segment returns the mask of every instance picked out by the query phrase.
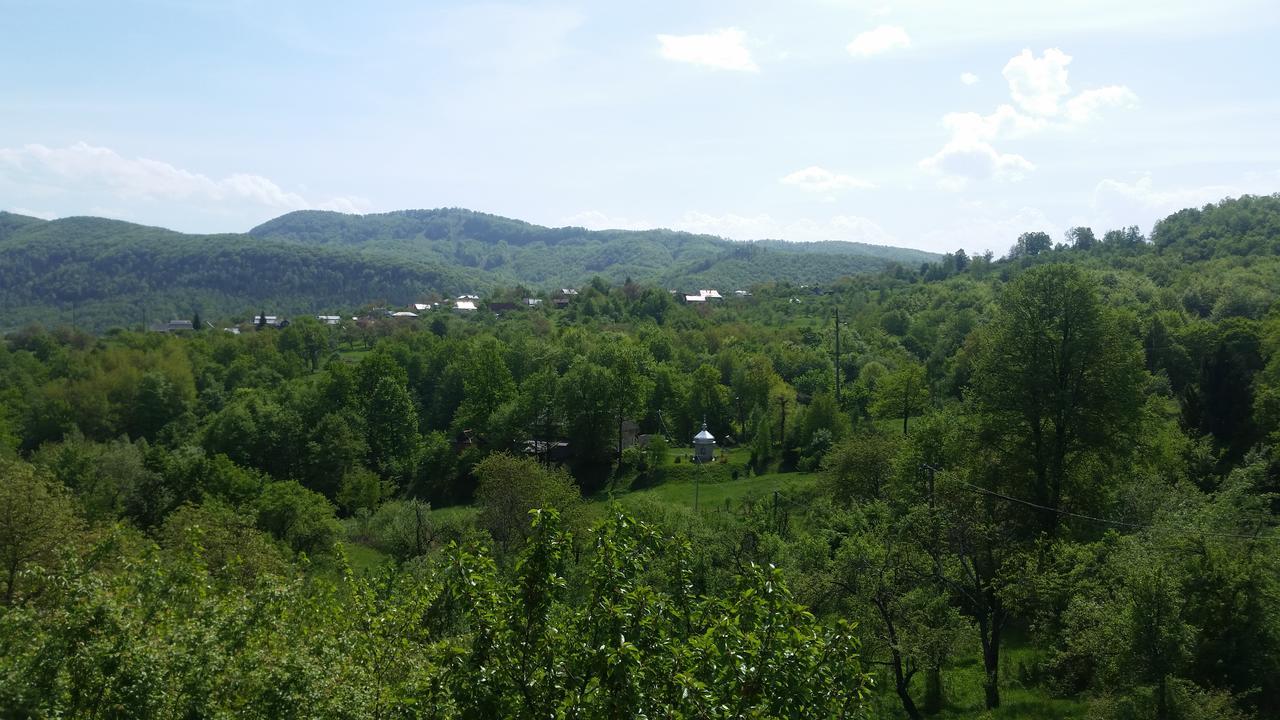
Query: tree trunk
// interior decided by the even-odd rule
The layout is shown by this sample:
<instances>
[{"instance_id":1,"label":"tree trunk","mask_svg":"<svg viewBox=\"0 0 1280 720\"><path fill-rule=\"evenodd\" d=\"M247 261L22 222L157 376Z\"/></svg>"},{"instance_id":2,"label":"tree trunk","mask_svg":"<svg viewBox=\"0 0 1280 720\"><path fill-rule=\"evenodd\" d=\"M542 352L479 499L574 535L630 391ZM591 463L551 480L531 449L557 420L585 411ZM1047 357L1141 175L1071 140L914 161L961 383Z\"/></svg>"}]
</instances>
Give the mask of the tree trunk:
<instances>
[{"instance_id":1,"label":"tree trunk","mask_svg":"<svg viewBox=\"0 0 1280 720\"><path fill-rule=\"evenodd\" d=\"M989 638L984 636L983 647L983 657L985 674L984 681L985 707L989 709L997 709L1000 705L999 682L999 658L1001 629L999 620L993 618L990 627Z\"/></svg>"},{"instance_id":2,"label":"tree trunk","mask_svg":"<svg viewBox=\"0 0 1280 720\"><path fill-rule=\"evenodd\" d=\"M886 636L891 654L891 664L894 674L895 688L904 709L910 720L921 720L921 715L912 698L909 691L909 686L912 673L904 671L902 655L899 649L895 626L888 608L878 599L875 604L881 615L886 627Z\"/></svg>"},{"instance_id":3,"label":"tree trunk","mask_svg":"<svg viewBox=\"0 0 1280 720\"><path fill-rule=\"evenodd\" d=\"M930 715L940 712L944 703L944 696L940 666L929 666L926 671L926 686L923 711Z\"/></svg>"},{"instance_id":4,"label":"tree trunk","mask_svg":"<svg viewBox=\"0 0 1280 720\"><path fill-rule=\"evenodd\" d=\"M1170 716L1170 710L1168 700L1168 689L1167 685L1168 675L1162 675L1155 691L1156 695L1156 720L1167 720Z\"/></svg>"}]
</instances>

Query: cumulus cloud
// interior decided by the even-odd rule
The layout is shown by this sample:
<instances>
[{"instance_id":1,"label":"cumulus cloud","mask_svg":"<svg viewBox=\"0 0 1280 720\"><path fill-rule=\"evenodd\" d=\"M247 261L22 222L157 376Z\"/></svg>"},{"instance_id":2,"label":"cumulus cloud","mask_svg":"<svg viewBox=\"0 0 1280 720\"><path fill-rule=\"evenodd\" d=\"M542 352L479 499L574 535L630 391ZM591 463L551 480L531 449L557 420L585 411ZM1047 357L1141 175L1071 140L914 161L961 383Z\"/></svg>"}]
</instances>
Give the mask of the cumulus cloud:
<instances>
[{"instance_id":1,"label":"cumulus cloud","mask_svg":"<svg viewBox=\"0 0 1280 720\"><path fill-rule=\"evenodd\" d=\"M1000 152L989 143L976 140L963 140L957 139L950 142L937 153L921 161L920 167L941 177L940 183L944 189L959 190L967 187L970 182L976 180L994 179L1006 181L1019 181L1036 166L1021 155Z\"/></svg>"},{"instance_id":2,"label":"cumulus cloud","mask_svg":"<svg viewBox=\"0 0 1280 720\"><path fill-rule=\"evenodd\" d=\"M160 201L191 209L218 214L234 214L240 211L279 212L303 209L328 209L349 212L366 212L369 203L356 197L336 197L314 200L284 189L273 181L260 175L236 173L217 179L155 159L126 157L109 148L79 142L69 146L57 148L36 144L0 149L0 184L11 188L10 192L39 200L41 205L64 204L66 214L76 214L88 207L111 205L152 205ZM128 208L120 211L129 216Z\"/></svg>"},{"instance_id":3,"label":"cumulus cloud","mask_svg":"<svg viewBox=\"0 0 1280 720\"><path fill-rule=\"evenodd\" d=\"M876 186L869 181L845 174L837 173L818 166L811 166L781 177L780 182L798 187L809 192L820 193L832 193L837 191L855 189L870 189Z\"/></svg>"},{"instance_id":4,"label":"cumulus cloud","mask_svg":"<svg viewBox=\"0 0 1280 720\"><path fill-rule=\"evenodd\" d=\"M566 226L581 227L591 230L643 230L655 228L655 223L630 218L615 216L596 210L587 210L562 219L561 223Z\"/></svg>"},{"instance_id":5,"label":"cumulus cloud","mask_svg":"<svg viewBox=\"0 0 1280 720\"><path fill-rule=\"evenodd\" d=\"M1156 183L1151 174L1143 172L1130 179L1105 178L1096 185L1092 196L1091 217L1086 220L1100 233L1106 230L1137 225L1148 231L1159 220L1181 209L1201 206L1227 198L1250 194L1264 194L1275 192L1280 173L1252 174L1226 184L1211 184L1175 187L1162 187Z\"/></svg>"},{"instance_id":6,"label":"cumulus cloud","mask_svg":"<svg viewBox=\"0 0 1280 720\"><path fill-rule=\"evenodd\" d=\"M746 46L747 37L745 32L736 28L727 28L703 34L683 35L661 34L657 36L660 55L665 59L719 69L750 72L757 72L759 69Z\"/></svg>"},{"instance_id":7,"label":"cumulus cloud","mask_svg":"<svg viewBox=\"0 0 1280 720\"><path fill-rule=\"evenodd\" d=\"M1023 232L1044 231L1054 238L1060 238L1065 230L1061 224L1052 220L1039 208L1026 206L1020 207L995 206L979 202L965 205L959 209L949 224L921 235L918 245L939 252L951 251L957 248L965 248L971 255L990 250L997 256L1005 254Z\"/></svg>"},{"instance_id":8,"label":"cumulus cloud","mask_svg":"<svg viewBox=\"0 0 1280 720\"><path fill-rule=\"evenodd\" d=\"M965 72L960 75L960 81L966 85L973 85L979 82L979 78L976 74L969 72Z\"/></svg>"},{"instance_id":9,"label":"cumulus cloud","mask_svg":"<svg viewBox=\"0 0 1280 720\"><path fill-rule=\"evenodd\" d=\"M1083 123L1096 119L1103 108L1112 107L1124 109L1131 109L1137 106L1138 102L1137 96L1130 88L1123 86L1109 86L1101 88L1088 90L1081 93L1067 102L1065 108L1066 119L1073 123Z\"/></svg>"},{"instance_id":10,"label":"cumulus cloud","mask_svg":"<svg viewBox=\"0 0 1280 720\"><path fill-rule=\"evenodd\" d=\"M1016 181L1035 169L1035 165L1022 155L1000 151L995 146L996 141L1023 138L1048 130L1065 130L1080 126L1097 119L1105 107L1132 108L1138 104L1137 94L1124 85L1114 85L1083 91L1072 97L1067 68L1073 58L1059 49L1050 48L1037 58L1028 48L1009 60L1002 73L1008 84L1011 102L999 105L992 113L956 112L946 114L941 121L950 138L939 152L920 161L919 166L925 171L938 176L942 187L955 190L965 187L973 180L988 179Z\"/></svg>"},{"instance_id":11,"label":"cumulus cloud","mask_svg":"<svg viewBox=\"0 0 1280 720\"><path fill-rule=\"evenodd\" d=\"M869 57L882 54L897 49L904 49L911 46L910 37L902 27L883 25L872 30L861 33L851 42L846 47L849 54L856 57Z\"/></svg>"},{"instance_id":12,"label":"cumulus cloud","mask_svg":"<svg viewBox=\"0 0 1280 720\"><path fill-rule=\"evenodd\" d=\"M1029 49L1025 49L1018 55L1009 60L1002 72L1008 83L1012 99L1022 110L1037 115L1053 115L1057 113L1059 100L1070 92L1067 68L1073 58L1059 49L1052 48L1045 51L1040 58L1036 58Z\"/></svg>"}]
</instances>

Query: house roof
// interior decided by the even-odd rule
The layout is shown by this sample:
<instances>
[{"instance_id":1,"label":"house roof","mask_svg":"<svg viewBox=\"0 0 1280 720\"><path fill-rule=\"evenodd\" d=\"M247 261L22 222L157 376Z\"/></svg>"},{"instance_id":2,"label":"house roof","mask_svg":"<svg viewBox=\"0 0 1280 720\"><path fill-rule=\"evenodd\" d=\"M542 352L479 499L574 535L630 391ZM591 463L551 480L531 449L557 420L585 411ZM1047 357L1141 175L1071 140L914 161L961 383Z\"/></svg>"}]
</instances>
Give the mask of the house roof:
<instances>
[{"instance_id":1,"label":"house roof","mask_svg":"<svg viewBox=\"0 0 1280 720\"><path fill-rule=\"evenodd\" d=\"M467 300L460 300L455 303L454 310L473 311L477 309L476 305L473 301Z\"/></svg>"},{"instance_id":2,"label":"house roof","mask_svg":"<svg viewBox=\"0 0 1280 720\"><path fill-rule=\"evenodd\" d=\"M392 313L391 317L400 318L415 318L420 317L415 313L407 311L401 311L399 312Z\"/></svg>"},{"instance_id":3,"label":"house roof","mask_svg":"<svg viewBox=\"0 0 1280 720\"><path fill-rule=\"evenodd\" d=\"M706 302L706 298L700 294L695 294L693 295L685 295L685 302Z\"/></svg>"}]
</instances>

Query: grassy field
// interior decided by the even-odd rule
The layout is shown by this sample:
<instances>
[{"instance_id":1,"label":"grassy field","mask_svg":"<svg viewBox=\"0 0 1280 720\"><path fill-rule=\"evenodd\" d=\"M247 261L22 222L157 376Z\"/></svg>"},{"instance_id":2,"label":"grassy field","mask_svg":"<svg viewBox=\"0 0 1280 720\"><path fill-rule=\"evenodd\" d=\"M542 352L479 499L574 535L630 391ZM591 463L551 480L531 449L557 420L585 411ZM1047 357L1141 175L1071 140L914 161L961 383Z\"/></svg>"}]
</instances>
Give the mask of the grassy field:
<instances>
[{"instance_id":1,"label":"grassy field","mask_svg":"<svg viewBox=\"0 0 1280 720\"><path fill-rule=\"evenodd\" d=\"M655 500L674 505L693 508L696 500L699 507L705 509L724 506L727 500L733 507L747 498L764 498L776 490L787 496L814 486L819 479L816 473L779 473L719 482L685 482L667 483L614 496L622 504L639 500Z\"/></svg>"}]
</instances>

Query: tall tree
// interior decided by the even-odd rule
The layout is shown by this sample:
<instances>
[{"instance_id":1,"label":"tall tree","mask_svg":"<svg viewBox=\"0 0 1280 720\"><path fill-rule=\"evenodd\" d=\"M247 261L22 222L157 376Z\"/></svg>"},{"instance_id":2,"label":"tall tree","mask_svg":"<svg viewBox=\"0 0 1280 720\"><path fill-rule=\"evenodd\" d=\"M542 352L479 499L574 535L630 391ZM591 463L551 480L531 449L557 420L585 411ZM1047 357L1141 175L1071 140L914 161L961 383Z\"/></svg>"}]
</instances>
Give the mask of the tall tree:
<instances>
[{"instance_id":1,"label":"tall tree","mask_svg":"<svg viewBox=\"0 0 1280 720\"><path fill-rule=\"evenodd\" d=\"M994 317L982 338L974 372L972 404L979 414L982 437L998 450L1006 489L1050 508L1078 507L1092 497L1093 489L1085 486L1093 475L1072 472L1077 461L1089 458L1107 463L1125 454L1137 432L1141 405L1142 357L1136 340L1125 333L1114 314L1102 305L1096 278L1074 265L1056 264L1030 269L1005 289ZM1061 518L1057 512L1042 511L1030 529L1055 534Z\"/></svg>"}]
</instances>

